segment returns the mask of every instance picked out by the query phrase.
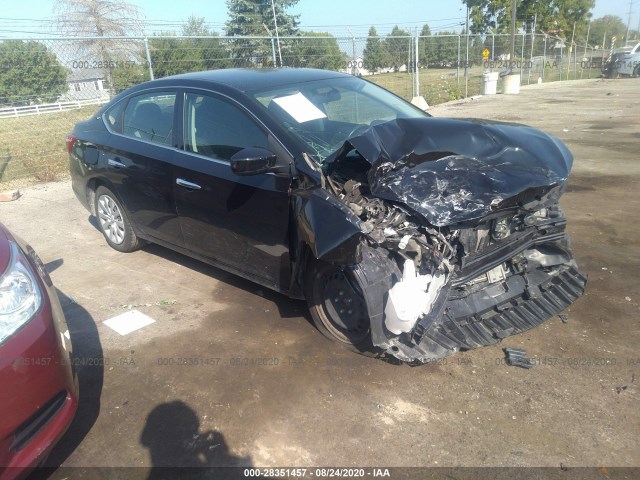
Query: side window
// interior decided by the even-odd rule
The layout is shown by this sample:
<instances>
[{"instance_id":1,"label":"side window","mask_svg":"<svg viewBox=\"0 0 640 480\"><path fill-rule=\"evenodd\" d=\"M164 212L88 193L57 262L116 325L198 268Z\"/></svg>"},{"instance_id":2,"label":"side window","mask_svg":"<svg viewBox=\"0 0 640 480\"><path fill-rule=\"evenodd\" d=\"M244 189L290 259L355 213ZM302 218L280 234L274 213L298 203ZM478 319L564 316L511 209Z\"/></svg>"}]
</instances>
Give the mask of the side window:
<instances>
[{"instance_id":1,"label":"side window","mask_svg":"<svg viewBox=\"0 0 640 480\"><path fill-rule=\"evenodd\" d=\"M130 99L124 111L122 133L127 136L145 140L164 145L172 145L172 140L173 114L176 94L168 92L154 92L136 96Z\"/></svg>"},{"instance_id":2,"label":"side window","mask_svg":"<svg viewBox=\"0 0 640 480\"><path fill-rule=\"evenodd\" d=\"M187 93L185 103L185 150L217 159L228 160L236 153L244 148L251 147L257 147L268 148L268 136L255 122L252 118L238 107L227 101L212 96Z\"/></svg>"},{"instance_id":3,"label":"side window","mask_svg":"<svg viewBox=\"0 0 640 480\"><path fill-rule=\"evenodd\" d=\"M103 119L111 130L118 133L122 133L122 112L126 101L120 101L107 110L103 115Z\"/></svg>"}]
</instances>

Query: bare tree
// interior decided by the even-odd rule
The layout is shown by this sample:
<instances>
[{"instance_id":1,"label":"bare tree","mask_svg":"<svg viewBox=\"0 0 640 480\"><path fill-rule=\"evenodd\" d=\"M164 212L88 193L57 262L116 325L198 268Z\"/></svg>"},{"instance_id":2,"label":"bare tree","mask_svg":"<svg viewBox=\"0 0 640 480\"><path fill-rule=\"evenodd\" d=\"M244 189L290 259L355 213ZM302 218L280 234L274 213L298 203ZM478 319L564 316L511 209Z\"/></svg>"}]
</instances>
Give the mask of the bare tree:
<instances>
[{"instance_id":1,"label":"bare tree","mask_svg":"<svg viewBox=\"0 0 640 480\"><path fill-rule=\"evenodd\" d=\"M74 60L85 60L84 64L104 71L110 89L114 89L113 80L113 70L125 62L139 62L144 58L143 51L143 44L141 40L115 39L111 37L140 36L144 35L144 28L141 19L141 13L137 7L122 0L57 0L54 7L59 32L67 36L76 37L83 37L71 41L75 56Z\"/></svg>"}]
</instances>

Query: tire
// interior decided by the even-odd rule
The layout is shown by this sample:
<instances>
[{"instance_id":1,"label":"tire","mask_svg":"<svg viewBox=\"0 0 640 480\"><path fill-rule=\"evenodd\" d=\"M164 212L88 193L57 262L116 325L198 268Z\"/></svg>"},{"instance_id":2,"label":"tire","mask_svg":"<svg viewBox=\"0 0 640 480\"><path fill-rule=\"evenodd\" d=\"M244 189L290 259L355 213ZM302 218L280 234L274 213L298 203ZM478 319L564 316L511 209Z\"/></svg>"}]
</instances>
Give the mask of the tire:
<instances>
[{"instance_id":1,"label":"tire","mask_svg":"<svg viewBox=\"0 0 640 480\"><path fill-rule=\"evenodd\" d=\"M96 215L100 229L109 245L116 250L125 253L132 252L140 248L143 243L136 235L133 230L125 211L118 199L108 188L101 186L96 190L95 201L95 207Z\"/></svg>"},{"instance_id":2,"label":"tire","mask_svg":"<svg viewBox=\"0 0 640 480\"><path fill-rule=\"evenodd\" d=\"M308 267L305 282L305 295L310 313L315 326L325 336L352 351L374 356L377 352L371 341L370 322L364 300L355 281L346 268L340 266L318 261L312 261Z\"/></svg>"},{"instance_id":3,"label":"tire","mask_svg":"<svg viewBox=\"0 0 640 480\"><path fill-rule=\"evenodd\" d=\"M639 77L640 77L640 63L634 67L633 74L632 76Z\"/></svg>"}]
</instances>

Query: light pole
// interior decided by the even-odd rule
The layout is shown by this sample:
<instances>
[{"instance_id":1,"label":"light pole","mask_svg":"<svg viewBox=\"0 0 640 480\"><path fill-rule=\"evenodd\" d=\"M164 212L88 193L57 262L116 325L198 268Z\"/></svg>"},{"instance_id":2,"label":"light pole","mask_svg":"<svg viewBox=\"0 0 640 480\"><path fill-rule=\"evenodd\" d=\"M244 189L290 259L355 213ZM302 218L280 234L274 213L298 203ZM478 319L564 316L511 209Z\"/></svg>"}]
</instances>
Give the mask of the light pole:
<instances>
[{"instance_id":1,"label":"light pole","mask_svg":"<svg viewBox=\"0 0 640 480\"><path fill-rule=\"evenodd\" d=\"M275 7L275 0L271 0L272 9L274 22L275 29L276 41L278 49L279 62L281 67L283 66L281 52L280 42L279 38L277 21Z\"/></svg>"},{"instance_id":2,"label":"light pole","mask_svg":"<svg viewBox=\"0 0 640 480\"><path fill-rule=\"evenodd\" d=\"M510 67L513 67L515 64L515 38L516 16L516 8L517 0L512 0L512 7L511 38L510 61Z\"/></svg>"}]
</instances>

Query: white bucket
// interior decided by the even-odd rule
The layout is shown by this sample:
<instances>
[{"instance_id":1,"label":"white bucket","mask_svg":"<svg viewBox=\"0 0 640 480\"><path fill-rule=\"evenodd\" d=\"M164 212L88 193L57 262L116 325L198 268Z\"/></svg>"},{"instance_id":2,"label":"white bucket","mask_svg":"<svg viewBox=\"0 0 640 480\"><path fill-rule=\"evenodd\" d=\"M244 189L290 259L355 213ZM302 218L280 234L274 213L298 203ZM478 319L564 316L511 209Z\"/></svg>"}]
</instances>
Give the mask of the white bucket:
<instances>
[{"instance_id":1,"label":"white bucket","mask_svg":"<svg viewBox=\"0 0 640 480\"><path fill-rule=\"evenodd\" d=\"M483 95L495 95L497 92L497 83L499 76L499 72L489 72L483 74Z\"/></svg>"},{"instance_id":2,"label":"white bucket","mask_svg":"<svg viewBox=\"0 0 640 480\"><path fill-rule=\"evenodd\" d=\"M512 75L507 75L503 77L503 94L519 94L520 90L520 81L521 77L520 74L510 74Z\"/></svg>"}]
</instances>

